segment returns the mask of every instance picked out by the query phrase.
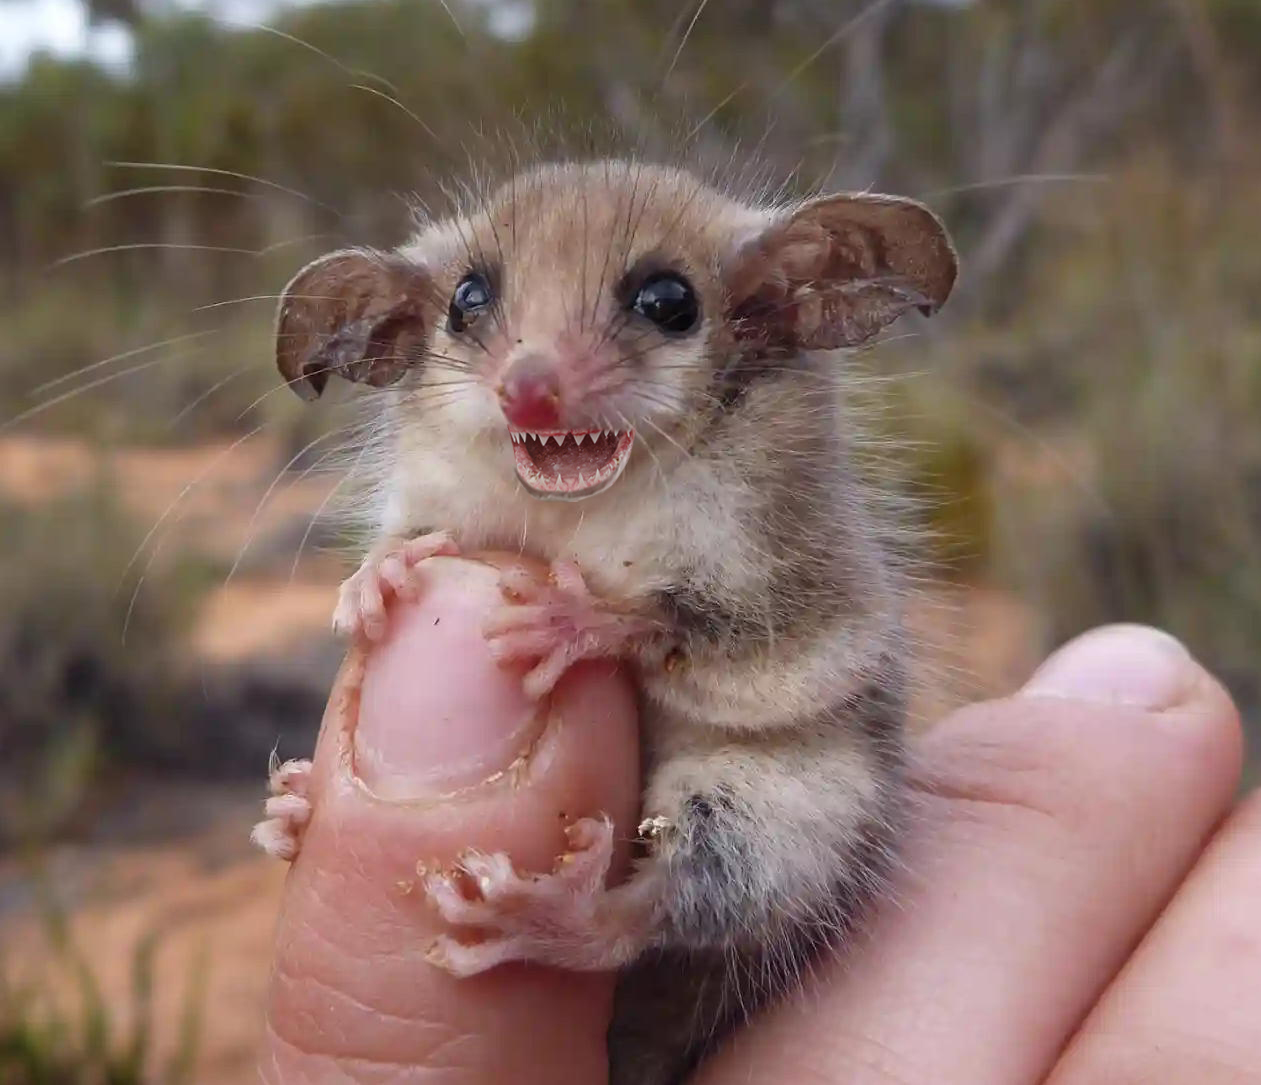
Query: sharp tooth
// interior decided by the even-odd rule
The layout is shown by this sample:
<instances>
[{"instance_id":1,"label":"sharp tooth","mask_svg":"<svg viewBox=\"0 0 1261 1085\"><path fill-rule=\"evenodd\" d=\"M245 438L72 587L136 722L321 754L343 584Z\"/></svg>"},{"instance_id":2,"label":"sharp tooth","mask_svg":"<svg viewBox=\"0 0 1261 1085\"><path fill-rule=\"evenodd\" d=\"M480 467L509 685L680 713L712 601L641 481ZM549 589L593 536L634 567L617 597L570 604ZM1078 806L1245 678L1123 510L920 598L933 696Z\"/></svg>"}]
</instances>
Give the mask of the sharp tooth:
<instances>
[{"instance_id":1,"label":"sharp tooth","mask_svg":"<svg viewBox=\"0 0 1261 1085\"><path fill-rule=\"evenodd\" d=\"M578 485L580 488L585 487L588 485L587 481L583 475L581 471L579 471L577 477Z\"/></svg>"},{"instance_id":2,"label":"sharp tooth","mask_svg":"<svg viewBox=\"0 0 1261 1085\"><path fill-rule=\"evenodd\" d=\"M536 433L530 432L526 435L535 441L539 441L539 435Z\"/></svg>"}]
</instances>

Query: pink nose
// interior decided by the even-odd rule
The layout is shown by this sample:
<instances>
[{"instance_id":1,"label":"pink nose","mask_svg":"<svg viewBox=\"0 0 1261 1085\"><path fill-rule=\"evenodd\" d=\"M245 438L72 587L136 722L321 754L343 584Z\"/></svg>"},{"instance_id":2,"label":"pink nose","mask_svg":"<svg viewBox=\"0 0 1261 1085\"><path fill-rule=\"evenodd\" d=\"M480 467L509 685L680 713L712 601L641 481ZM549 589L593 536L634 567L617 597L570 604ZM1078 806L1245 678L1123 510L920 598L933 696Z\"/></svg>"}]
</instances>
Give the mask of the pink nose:
<instances>
[{"instance_id":1,"label":"pink nose","mask_svg":"<svg viewBox=\"0 0 1261 1085\"><path fill-rule=\"evenodd\" d=\"M560 428L560 389L554 363L537 354L529 354L512 363L501 382L498 395L503 413L511 425L524 430L548 430Z\"/></svg>"}]
</instances>

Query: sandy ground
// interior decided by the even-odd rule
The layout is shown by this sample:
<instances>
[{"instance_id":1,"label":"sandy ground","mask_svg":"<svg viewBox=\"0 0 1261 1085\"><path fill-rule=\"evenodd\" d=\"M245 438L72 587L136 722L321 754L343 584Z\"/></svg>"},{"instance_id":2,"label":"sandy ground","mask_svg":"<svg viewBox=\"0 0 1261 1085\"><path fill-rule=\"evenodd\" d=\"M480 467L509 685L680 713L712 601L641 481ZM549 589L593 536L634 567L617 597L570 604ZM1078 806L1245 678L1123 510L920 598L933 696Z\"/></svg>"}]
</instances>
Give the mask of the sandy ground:
<instances>
[{"instance_id":1,"label":"sandy ground","mask_svg":"<svg viewBox=\"0 0 1261 1085\"><path fill-rule=\"evenodd\" d=\"M162 932L156 957L154 1015L156 1067L174 1049L190 979L204 962L205 1004L197 1082L212 1085L249 1080L270 961L270 941L285 869L250 852L245 840L262 795L261 779L255 796L239 789L195 800L207 806L202 828L162 843L113 842L60 848L50 857L51 883L72 901L75 935L119 1024L128 1019L132 965L137 945L152 931ZM264 536L310 516L327 494L328 480L305 480L276 487L267 506L250 520L283 459L264 442L170 450L119 450L102 458L80 442L10 437L0 442L0 494L28 501L88 483L99 470L109 475L126 504L141 517L157 518L199 474L207 480L187 497L179 535L223 555L235 552L251 535ZM913 625L925 648L927 680L915 704L914 718L922 726L965 699L1008 691L1030 671L1035 631L1031 618L1011 597L978 587L935 590L917 606ZM224 662L325 635L340 568L333 561L305 560L296 577L247 573L209 594L191 648L203 658ZM0 932L9 968L49 979L52 956L28 907L2 903L23 887L21 872L0 860ZM140 819L161 824L164 804L192 802L188 796L155 796ZM52 988L65 992L63 976Z\"/></svg>"},{"instance_id":2,"label":"sandy ground","mask_svg":"<svg viewBox=\"0 0 1261 1085\"><path fill-rule=\"evenodd\" d=\"M145 530L160 518L173 535L172 547L184 542L206 552L230 556L299 518L308 519L323 502L334 482L320 474L284 479L268 493L268 488L287 459L273 441L257 438L239 443L215 442L184 448L99 448L77 439L25 436L0 438L0 495L18 501L41 502L100 481L112 487Z\"/></svg>"},{"instance_id":3,"label":"sandy ground","mask_svg":"<svg viewBox=\"0 0 1261 1085\"><path fill-rule=\"evenodd\" d=\"M127 1036L134 1020L133 973L139 948L154 937L151 1068L155 1082L178 1048L182 1023L189 1004L201 1006L196 1081L199 1085L232 1085L249 1080L260 1037L274 922L286 867L247 852L244 835L257 806L237 802L215 827L193 837L158 846L65 849L50 857L50 880L63 897L72 883L77 903L70 918L74 942L94 973L116 1037ZM24 907L2 925L7 974L18 985L32 981L71 1021L76 1019L79 989L62 955L54 951L39 921Z\"/></svg>"}]
</instances>

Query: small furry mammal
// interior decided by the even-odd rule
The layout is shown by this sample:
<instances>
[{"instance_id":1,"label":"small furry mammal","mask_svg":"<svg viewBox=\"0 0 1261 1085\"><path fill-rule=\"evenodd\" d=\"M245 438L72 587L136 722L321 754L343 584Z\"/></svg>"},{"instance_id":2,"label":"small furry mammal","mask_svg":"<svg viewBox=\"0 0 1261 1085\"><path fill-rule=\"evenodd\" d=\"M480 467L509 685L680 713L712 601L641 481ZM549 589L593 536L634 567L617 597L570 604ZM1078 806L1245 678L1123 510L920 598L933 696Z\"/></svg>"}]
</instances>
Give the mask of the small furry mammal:
<instances>
[{"instance_id":1,"label":"small furry mammal","mask_svg":"<svg viewBox=\"0 0 1261 1085\"><path fill-rule=\"evenodd\" d=\"M508 862L468 858L483 897L470 901L444 873L429 875L426 890L447 921L490 929L495 935L473 945L440 939L432 959L455 974L473 974L508 959L530 959L576 969L624 969L610 1039L613 1082L646 1085L677 1081L743 1015L790 989L813 955L842 939L882 885L899 819L906 651L900 616L901 579L878 507L855 465L853 427L845 411L843 354L910 310L932 313L948 299L957 258L938 218L915 201L846 193L790 204L733 197L683 171L628 160L546 166L517 176L460 216L426 223L395 252L337 251L304 268L287 287L278 318L278 367L299 393L316 398L331 375L388 387L376 544L342 590L334 622L343 631L373 637L383 630L384 599L405 584L411 567L435 553L518 548L553 564L548 583L506 573L504 608L487 629L497 656L531 660L527 691L541 697L577 658L619 655L637 668L646 759L641 858L625 884L602 888L613 840L608 820L587 817L570 828L577 860L540 879L518 878ZM288 763L273 784L279 793L255 838L275 854L294 855L304 819L300 763Z\"/></svg>"}]
</instances>

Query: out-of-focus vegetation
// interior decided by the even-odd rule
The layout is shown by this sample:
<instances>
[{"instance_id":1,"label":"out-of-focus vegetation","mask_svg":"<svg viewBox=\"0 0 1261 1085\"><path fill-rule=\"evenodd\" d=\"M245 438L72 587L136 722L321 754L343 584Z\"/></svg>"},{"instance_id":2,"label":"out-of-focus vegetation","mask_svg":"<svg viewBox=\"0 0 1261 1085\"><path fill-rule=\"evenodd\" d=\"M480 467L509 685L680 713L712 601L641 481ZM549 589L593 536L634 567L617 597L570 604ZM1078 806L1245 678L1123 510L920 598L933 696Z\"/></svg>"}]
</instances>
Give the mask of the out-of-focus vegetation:
<instances>
[{"instance_id":1,"label":"out-of-focus vegetation","mask_svg":"<svg viewBox=\"0 0 1261 1085\"><path fill-rule=\"evenodd\" d=\"M126 1006L112 1005L103 995L91 964L77 942L66 913L46 889L41 894L41 928L37 935L45 945L44 965L38 978L14 974L0 955L0 1081L14 1085L139 1085L143 1082L178 1085L193 1081L204 1009L205 954L190 971L180 1010L178 1035L174 1051L158 1065L153 1046L154 959L163 938L161 927L151 927L132 950L130 982Z\"/></svg>"},{"instance_id":2,"label":"out-of-focus vegetation","mask_svg":"<svg viewBox=\"0 0 1261 1085\"><path fill-rule=\"evenodd\" d=\"M1261 258L1254 239L1261 216L1261 8L1247 0L979 0L969 4L732 0L677 5L664 0L388 1L281 8L267 29L224 28L197 14L164 14L143 4L93 4L96 18L126 21L135 37L135 61L123 72L40 56L0 96L0 407L25 430L166 445L280 428L285 459L328 423L277 390L269 359L271 296L305 257L343 242L392 244L404 235L411 202L441 207L470 171L498 168L520 155L624 148L758 170L802 188L874 187L915 194L939 209L959 239L966 274L947 314L880 349L878 365L899 375L897 426L919 442L911 467L935 498L930 515L956 574L1008 586L1034 603L1049 643L1106 618L1135 618L1167 624L1230 679L1248 708L1256 709L1261 638ZM164 655L179 638L150 613L183 608L189 596L159 560L125 646L106 635L117 614L98 602L104 535L55 506L33 526L5 509L5 583L26 593L3 613L4 668L34 674L22 654L37 644L48 678L21 686L63 730L78 728L78 670L92 670L91 713L140 719L164 703ZM46 603L39 585L63 584L67 604Z\"/></svg>"},{"instance_id":3,"label":"out-of-focus vegetation","mask_svg":"<svg viewBox=\"0 0 1261 1085\"><path fill-rule=\"evenodd\" d=\"M443 207L464 178L532 155L632 149L784 179L800 189L873 186L918 195L944 214L961 245L965 274L947 314L877 353L882 369L899 375L896 426L919 442L910 467L934 498L928 505L948 567L1020 592L1035 605L1049 644L1095 621L1129 617L1168 624L1225 673L1250 710L1259 698L1255 661L1261 648L1261 437L1254 421L1261 406L1261 258L1253 241L1261 205L1261 8L1247 0L977 0L971 3L727 0L679 5L662 0L381 1L280 8L267 29L232 27L138 3L92 5L95 17L129 25L136 55L125 72L41 56L0 94L0 406L26 430L165 444L279 428L286 459L328 422L277 389L268 342L272 295L306 257L343 242L391 244L403 237L412 204ZM8 607L9 642L76 640L57 614ZM120 675L145 665L135 647L114 653Z\"/></svg>"},{"instance_id":4,"label":"out-of-focus vegetation","mask_svg":"<svg viewBox=\"0 0 1261 1085\"><path fill-rule=\"evenodd\" d=\"M136 51L125 72L41 56L0 92L0 406L26 430L165 444L279 428L286 460L328 422L278 390L267 345L273 294L304 258L340 243L397 243L414 204L443 207L465 177L541 153L631 149L755 172L800 188L883 187L923 197L946 217L959 241L966 272L945 316L887 344L876 358L896 375L897 429L917 440L909 467L935 499L927 504L948 570L1019 591L1035 607L1048 644L1099 620L1130 618L1167 624L1228 677L1248 711L1256 712L1261 635L1261 311L1261 258L1254 239L1261 209L1261 7L1247 0L975 0L971 3L726 0L680 4L659 0L382 0L280 8L268 29L231 27L143 3L93 3L94 17L128 24ZM50 659L100 641L108 621L31 603L4 608L9 659L36 640ZM166 695L143 676L162 673L134 641L98 663L100 691L136 688L123 714L143 716ZM39 542L40 560L76 569L71 598L93 599L94 563L73 528ZM31 690L56 716L73 682L63 676ZM32 559L6 539L10 569ZM141 596L167 607L162 580Z\"/></svg>"},{"instance_id":5,"label":"out-of-focus vegetation","mask_svg":"<svg viewBox=\"0 0 1261 1085\"><path fill-rule=\"evenodd\" d=\"M140 540L105 487L99 486L83 495L57 500L33 511L0 506L0 715L0 843L43 838L64 827L80 808L89 783L119 763L167 761L181 741L179 642L206 576L184 561L150 570L157 579L150 591L135 591L143 566L131 561Z\"/></svg>"},{"instance_id":6,"label":"out-of-focus vegetation","mask_svg":"<svg viewBox=\"0 0 1261 1085\"><path fill-rule=\"evenodd\" d=\"M881 187L920 197L940 211L959 241L965 274L941 317L895 333L862 364L897 378L880 386L892 443L919 493L942 575L1018 595L1033 612L1045 648L1098 621L1137 619L1167 626L1228 681L1256 730L1261 709L1261 133L1261 3L1238 0L365 0L278 8L267 29L230 27L153 0L89 0L94 18L127 26L136 52L125 71L40 55L0 90L0 467L8 440L73 436L95 446L169 448L272 434L281 492L334 444L309 445L334 425L329 403L307 408L283 391L270 363L273 296L306 259L337 244L397 244L415 204L442 210L465 178L541 154L637 150L810 189ZM77 496L0 503L0 846L85 826L98 785L128 772L259 772L277 735L312 733L328 668L303 685L273 675L189 666L187 636L194 615L222 581L233 556L168 537L180 514L137 519L100 479ZM43 989L0 989L0 1078L22 1082L139 1081L145 1033L109 1040L91 980L68 941L53 939L61 965L78 978L83 1014L43 1013ZM285 578L320 541L320 506L249 558ZM143 1004L150 948L137 947L136 999Z\"/></svg>"}]
</instances>

